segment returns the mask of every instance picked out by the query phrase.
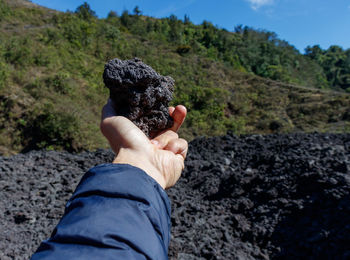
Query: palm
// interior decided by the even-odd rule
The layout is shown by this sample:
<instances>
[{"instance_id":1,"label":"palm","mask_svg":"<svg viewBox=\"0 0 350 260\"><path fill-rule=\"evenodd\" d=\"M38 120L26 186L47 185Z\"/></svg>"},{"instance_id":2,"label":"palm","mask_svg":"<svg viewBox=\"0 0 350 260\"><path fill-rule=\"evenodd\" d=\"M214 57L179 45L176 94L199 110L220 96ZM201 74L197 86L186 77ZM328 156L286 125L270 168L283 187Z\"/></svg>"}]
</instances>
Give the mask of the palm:
<instances>
[{"instance_id":1,"label":"palm","mask_svg":"<svg viewBox=\"0 0 350 260\"><path fill-rule=\"evenodd\" d=\"M182 106L177 106L176 108L170 107L169 112L174 119L174 123L173 127L162 132L150 140L146 136L138 127L125 117L117 116L110 100L105 106L102 113L101 130L109 142L113 150L117 156L114 162L119 163L127 163L142 169L159 183L164 188L173 186L179 178L184 166L184 161L187 151L187 143L184 139L180 139L176 133L181 126L186 116L186 108Z\"/></svg>"},{"instance_id":2,"label":"palm","mask_svg":"<svg viewBox=\"0 0 350 260\"><path fill-rule=\"evenodd\" d=\"M157 154L158 159L159 171L163 173L163 175L167 176L167 182L169 187L173 186L177 181L179 179L180 175L176 173L183 171L184 165L184 159L181 155L177 154L174 154L173 152L165 150L159 150Z\"/></svg>"}]
</instances>

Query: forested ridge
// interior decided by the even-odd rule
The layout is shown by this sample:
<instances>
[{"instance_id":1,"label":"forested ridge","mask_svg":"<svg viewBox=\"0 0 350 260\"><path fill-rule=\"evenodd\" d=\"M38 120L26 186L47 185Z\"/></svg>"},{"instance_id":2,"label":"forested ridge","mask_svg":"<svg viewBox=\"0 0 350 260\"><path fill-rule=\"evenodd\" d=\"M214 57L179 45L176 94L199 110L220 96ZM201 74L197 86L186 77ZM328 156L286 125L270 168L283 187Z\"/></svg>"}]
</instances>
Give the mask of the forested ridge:
<instances>
[{"instance_id":1,"label":"forested ridge","mask_svg":"<svg viewBox=\"0 0 350 260\"><path fill-rule=\"evenodd\" d=\"M304 55L287 42L279 39L275 33L239 25L231 32L218 27L207 21L199 25L193 24L188 16L180 19L173 15L160 19L145 16L139 8L118 14L112 10L105 19L98 19L86 2L73 12L59 12L41 7L24 0L0 0L0 153L6 154L40 148L76 151L107 146L99 133L98 124L100 110L108 95L107 89L103 86L102 75L105 62L112 58L128 59L138 57L162 74L172 76L176 81L174 104L183 103L190 112L181 134L190 139L199 135L220 135L229 130L237 134L305 131L350 132L350 66L350 49L345 50L338 46L332 46L325 51L316 45L307 47Z\"/></svg>"}]
</instances>

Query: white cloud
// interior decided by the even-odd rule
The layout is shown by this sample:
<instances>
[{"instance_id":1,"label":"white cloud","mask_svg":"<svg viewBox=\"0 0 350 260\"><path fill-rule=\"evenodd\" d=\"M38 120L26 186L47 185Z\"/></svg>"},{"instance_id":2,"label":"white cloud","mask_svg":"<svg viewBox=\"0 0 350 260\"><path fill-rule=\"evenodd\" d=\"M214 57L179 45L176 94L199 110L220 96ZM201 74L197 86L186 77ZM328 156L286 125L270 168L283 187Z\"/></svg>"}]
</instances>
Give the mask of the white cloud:
<instances>
[{"instance_id":1,"label":"white cloud","mask_svg":"<svg viewBox=\"0 0 350 260\"><path fill-rule=\"evenodd\" d=\"M256 10L260 8L262 6L269 5L273 4L274 0L247 0L250 4L252 8L252 9Z\"/></svg>"}]
</instances>

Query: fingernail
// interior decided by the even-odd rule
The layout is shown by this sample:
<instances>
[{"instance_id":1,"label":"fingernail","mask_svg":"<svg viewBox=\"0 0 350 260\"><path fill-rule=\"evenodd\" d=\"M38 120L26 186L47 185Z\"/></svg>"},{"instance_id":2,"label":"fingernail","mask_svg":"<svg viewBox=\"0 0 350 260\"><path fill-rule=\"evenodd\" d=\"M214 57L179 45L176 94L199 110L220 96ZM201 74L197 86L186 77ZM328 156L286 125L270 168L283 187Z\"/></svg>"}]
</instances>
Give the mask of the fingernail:
<instances>
[{"instance_id":1,"label":"fingernail","mask_svg":"<svg viewBox=\"0 0 350 260\"><path fill-rule=\"evenodd\" d=\"M159 146L159 142L156 140L151 140L150 142L155 145L158 146Z\"/></svg>"}]
</instances>

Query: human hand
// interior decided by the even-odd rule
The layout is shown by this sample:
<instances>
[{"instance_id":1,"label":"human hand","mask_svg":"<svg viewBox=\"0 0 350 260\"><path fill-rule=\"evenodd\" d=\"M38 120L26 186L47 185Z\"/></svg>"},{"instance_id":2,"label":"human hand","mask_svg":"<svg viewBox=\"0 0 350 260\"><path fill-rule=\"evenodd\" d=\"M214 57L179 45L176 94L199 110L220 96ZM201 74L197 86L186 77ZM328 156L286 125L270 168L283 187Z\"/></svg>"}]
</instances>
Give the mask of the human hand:
<instances>
[{"instance_id":1,"label":"human hand","mask_svg":"<svg viewBox=\"0 0 350 260\"><path fill-rule=\"evenodd\" d=\"M139 128L128 119L124 117L116 115L112 101L108 100L102 111L102 118L100 126L101 131L110 143L111 147L116 154L116 157L112 163L119 163L130 164L143 170L160 184L164 189L169 188L175 184L179 178L184 167L184 160L186 157L188 146L186 140L179 138L176 132L181 126L186 116L187 111L185 107L180 105L175 108L170 106L169 112L174 120L174 124L172 128L163 131L150 140Z\"/></svg>"}]
</instances>

